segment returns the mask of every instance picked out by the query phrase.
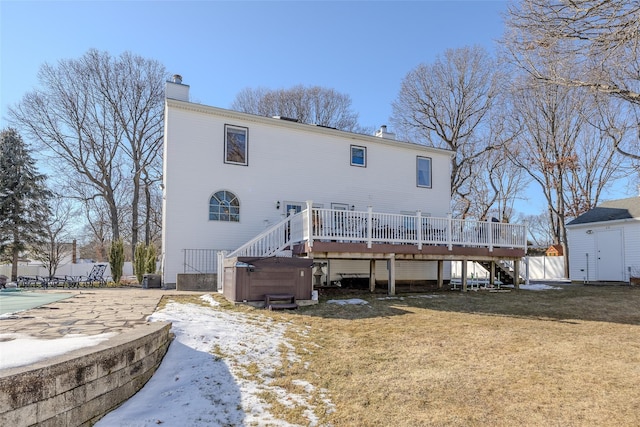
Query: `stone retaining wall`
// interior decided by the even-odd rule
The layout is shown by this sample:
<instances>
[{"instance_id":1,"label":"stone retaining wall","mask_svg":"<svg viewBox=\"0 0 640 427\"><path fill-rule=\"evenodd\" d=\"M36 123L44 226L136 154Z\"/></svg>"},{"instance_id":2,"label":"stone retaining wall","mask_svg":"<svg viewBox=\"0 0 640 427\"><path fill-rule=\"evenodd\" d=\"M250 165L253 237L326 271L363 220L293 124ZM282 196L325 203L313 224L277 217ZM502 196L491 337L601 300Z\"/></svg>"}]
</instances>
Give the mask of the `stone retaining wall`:
<instances>
[{"instance_id":1,"label":"stone retaining wall","mask_svg":"<svg viewBox=\"0 0 640 427\"><path fill-rule=\"evenodd\" d=\"M207 274L203 273L201 274L177 274L177 278L176 289L180 291L217 292L217 274L213 273Z\"/></svg>"},{"instance_id":2,"label":"stone retaining wall","mask_svg":"<svg viewBox=\"0 0 640 427\"><path fill-rule=\"evenodd\" d=\"M89 426L132 396L151 378L165 354L172 338L170 331L171 323L153 322L118 335L95 346L71 352L27 366L0 371L0 426Z\"/></svg>"}]
</instances>

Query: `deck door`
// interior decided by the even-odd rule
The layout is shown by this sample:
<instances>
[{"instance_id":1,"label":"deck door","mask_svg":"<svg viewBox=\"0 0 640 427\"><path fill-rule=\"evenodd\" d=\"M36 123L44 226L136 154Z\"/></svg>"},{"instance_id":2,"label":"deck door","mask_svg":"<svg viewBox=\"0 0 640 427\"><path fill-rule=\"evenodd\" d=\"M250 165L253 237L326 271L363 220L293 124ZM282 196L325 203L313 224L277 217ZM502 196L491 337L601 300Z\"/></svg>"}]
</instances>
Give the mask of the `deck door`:
<instances>
[{"instance_id":1,"label":"deck door","mask_svg":"<svg viewBox=\"0 0 640 427\"><path fill-rule=\"evenodd\" d=\"M608 230L597 231L596 240L596 268L598 281L624 281L624 263L623 248L622 229L614 229Z\"/></svg>"}]
</instances>

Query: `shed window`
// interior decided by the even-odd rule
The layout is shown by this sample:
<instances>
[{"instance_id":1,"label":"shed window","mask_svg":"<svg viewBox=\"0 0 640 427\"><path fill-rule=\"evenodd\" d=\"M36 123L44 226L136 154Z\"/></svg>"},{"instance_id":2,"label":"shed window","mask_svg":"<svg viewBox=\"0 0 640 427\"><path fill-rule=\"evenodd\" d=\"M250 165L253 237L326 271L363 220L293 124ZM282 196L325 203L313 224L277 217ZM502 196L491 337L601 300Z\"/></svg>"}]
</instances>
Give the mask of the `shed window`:
<instances>
[{"instance_id":1,"label":"shed window","mask_svg":"<svg viewBox=\"0 0 640 427\"><path fill-rule=\"evenodd\" d=\"M211 197L209 205L209 220L218 221L239 222L240 212L240 205L236 196L232 193L228 191L218 191Z\"/></svg>"},{"instance_id":2,"label":"shed window","mask_svg":"<svg viewBox=\"0 0 640 427\"><path fill-rule=\"evenodd\" d=\"M225 125L225 163L241 165L248 165L248 128L228 125Z\"/></svg>"}]
</instances>

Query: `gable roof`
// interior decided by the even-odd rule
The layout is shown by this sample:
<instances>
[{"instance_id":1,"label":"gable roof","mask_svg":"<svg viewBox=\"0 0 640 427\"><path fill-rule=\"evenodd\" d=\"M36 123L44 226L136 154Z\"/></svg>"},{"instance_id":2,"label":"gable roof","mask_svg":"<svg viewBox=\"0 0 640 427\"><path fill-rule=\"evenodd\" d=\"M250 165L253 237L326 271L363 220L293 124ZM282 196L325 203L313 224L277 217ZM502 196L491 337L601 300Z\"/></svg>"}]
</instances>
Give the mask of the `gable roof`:
<instances>
[{"instance_id":1,"label":"gable roof","mask_svg":"<svg viewBox=\"0 0 640 427\"><path fill-rule=\"evenodd\" d=\"M562 245L558 244L556 244L549 246L550 247L546 250L546 254L555 253L558 255L563 255L563 250Z\"/></svg>"},{"instance_id":2,"label":"gable roof","mask_svg":"<svg viewBox=\"0 0 640 427\"><path fill-rule=\"evenodd\" d=\"M607 201L581 215L566 225L575 225L599 222L603 222L630 219L640 219L640 197L634 197L630 198Z\"/></svg>"}]
</instances>

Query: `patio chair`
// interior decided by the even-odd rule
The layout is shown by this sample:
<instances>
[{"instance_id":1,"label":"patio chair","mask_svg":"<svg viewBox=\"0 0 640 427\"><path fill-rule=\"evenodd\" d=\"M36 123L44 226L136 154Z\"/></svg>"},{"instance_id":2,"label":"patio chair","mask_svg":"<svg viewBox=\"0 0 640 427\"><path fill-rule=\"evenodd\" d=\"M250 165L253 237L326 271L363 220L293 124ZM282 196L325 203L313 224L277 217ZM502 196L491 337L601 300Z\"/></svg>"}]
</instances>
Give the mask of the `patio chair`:
<instances>
[{"instance_id":1,"label":"patio chair","mask_svg":"<svg viewBox=\"0 0 640 427\"><path fill-rule=\"evenodd\" d=\"M18 288L19 287L33 287L42 286L46 287L46 281L43 281L43 278L39 276L18 276L17 281Z\"/></svg>"},{"instance_id":2,"label":"patio chair","mask_svg":"<svg viewBox=\"0 0 640 427\"><path fill-rule=\"evenodd\" d=\"M85 276L65 276L65 284L69 287L78 287L82 284L84 286L89 285L93 286L96 284L100 287L106 286L106 280L104 277L104 273L106 269L107 264L95 264L89 274Z\"/></svg>"}]
</instances>

